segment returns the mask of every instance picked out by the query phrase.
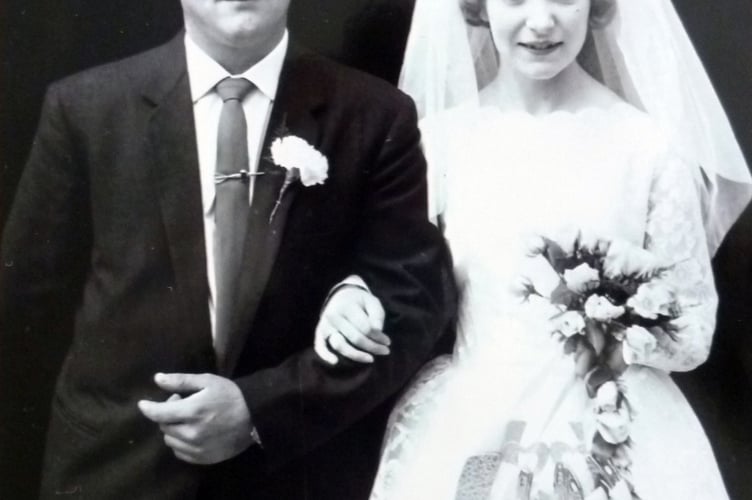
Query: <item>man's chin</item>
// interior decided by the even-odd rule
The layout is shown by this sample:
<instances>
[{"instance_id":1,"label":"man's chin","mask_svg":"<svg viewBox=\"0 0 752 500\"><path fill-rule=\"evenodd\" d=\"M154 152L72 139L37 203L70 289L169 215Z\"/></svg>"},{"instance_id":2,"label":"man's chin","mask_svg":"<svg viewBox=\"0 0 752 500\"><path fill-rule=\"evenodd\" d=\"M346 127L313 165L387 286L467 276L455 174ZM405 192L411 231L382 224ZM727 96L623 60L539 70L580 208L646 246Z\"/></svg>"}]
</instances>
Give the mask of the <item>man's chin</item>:
<instances>
[{"instance_id":1,"label":"man's chin","mask_svg":"<svg viewBox=\"0 0 752 500\"><path fill-rule=\"evenodd\" d=\"M273 40L277 42L281 39L285 29L284 24L280 27L274 26L262 25L258 17L254 14L250 12L241 12L226 21L222 27L222 36L227 45L238 47L252 47L267 44L269 40Z\"/></svg>"}]
</instances>

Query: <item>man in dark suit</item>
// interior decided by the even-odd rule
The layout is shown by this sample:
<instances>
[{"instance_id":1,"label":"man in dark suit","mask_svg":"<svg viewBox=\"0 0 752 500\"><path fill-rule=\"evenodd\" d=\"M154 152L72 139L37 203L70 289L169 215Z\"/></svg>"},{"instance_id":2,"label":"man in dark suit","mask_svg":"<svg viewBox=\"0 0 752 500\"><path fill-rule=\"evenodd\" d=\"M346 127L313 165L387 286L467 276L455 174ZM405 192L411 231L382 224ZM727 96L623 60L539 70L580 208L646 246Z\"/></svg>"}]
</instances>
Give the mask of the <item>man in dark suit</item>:
<instances>
[{"instance_id":1,"label":"man in dark suit","mask_svg":"<svg viewBox=\"0 0 752 500\"><path fill-rule=\"evenodd\" d=\"M287 0L182 0L186 32L152 51L67 78L49 88L32 151L4 234L2 296L9 327L24 335L53 334L73 315L75 336L57 383L43 473L42 496L77 498L361 498L367 496L390 399L432 353L453 306L445 246L426 218L425 170L412 102L386 84L338 66L289 44L286 30ZM366 295L365 286L380 300L386 315L382 327L392 340L391 355L367 364L326 365L313 354L313 332L327 299L363 308ZM350 275L362 276L364 284L347 281Z\"/></svg>"}]
</instances>

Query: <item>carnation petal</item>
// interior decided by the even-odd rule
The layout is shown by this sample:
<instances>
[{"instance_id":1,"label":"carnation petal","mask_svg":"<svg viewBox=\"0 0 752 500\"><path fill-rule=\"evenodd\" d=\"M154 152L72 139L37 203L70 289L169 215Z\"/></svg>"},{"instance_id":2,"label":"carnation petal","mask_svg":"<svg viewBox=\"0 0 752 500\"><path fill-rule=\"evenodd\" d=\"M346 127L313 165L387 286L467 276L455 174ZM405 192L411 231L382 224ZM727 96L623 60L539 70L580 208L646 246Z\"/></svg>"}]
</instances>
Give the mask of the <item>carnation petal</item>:
<instances>
[{"instance_id":1,"label":"carnation petal","mask_svg":"<svg viewBox=\"0 0 752 500\"><path fill-rule=\"evenodd\" d=\"M323 184L328 175L328 162L327 158L306 141L300 137L289 135L273 140L270 150L273 162L277 165L289 170L296 168L299 170L301 183L306 187L318 184Z\"/></svg>"}]
</instances>

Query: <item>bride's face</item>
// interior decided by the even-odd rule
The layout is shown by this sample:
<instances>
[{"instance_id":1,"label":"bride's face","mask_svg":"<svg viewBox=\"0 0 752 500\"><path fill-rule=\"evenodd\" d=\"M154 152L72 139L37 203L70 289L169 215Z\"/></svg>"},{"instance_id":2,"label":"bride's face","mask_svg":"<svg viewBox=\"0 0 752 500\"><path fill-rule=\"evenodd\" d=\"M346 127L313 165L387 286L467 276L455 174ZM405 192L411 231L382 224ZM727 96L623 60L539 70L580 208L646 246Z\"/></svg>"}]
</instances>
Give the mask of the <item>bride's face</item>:
<instances>
[{"instance_id":1,"label":"bride's face","mask_svg":"<svg viewBox=\"0 0 752 500\"><path fill-rule=\"evenodd\" d=\"M515 71L522 76L537 80L545 80L553 78L570 65L574 63L586 39L588 28L590 0L486 0L486 9L495 45L505 70Z\"/></svg>"}]
</instances>

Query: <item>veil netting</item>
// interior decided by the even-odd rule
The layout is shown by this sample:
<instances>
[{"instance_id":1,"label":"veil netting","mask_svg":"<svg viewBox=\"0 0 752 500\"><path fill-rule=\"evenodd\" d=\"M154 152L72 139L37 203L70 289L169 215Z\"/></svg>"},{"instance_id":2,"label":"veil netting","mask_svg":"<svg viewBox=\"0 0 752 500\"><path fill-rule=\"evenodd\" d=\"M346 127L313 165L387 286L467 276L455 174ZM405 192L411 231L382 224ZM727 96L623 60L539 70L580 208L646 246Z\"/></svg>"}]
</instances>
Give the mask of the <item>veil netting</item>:
<instances>
[{"instance_id":1,"label":"veil netting","mask_svg":"<svg viewBox=\"0 0 752 500\"><path fill-rule=\"evenodd\" d=\"M723 107L684 27L670 0L616 0L610 22L593 28L579 59L585 69L628 102L649 115L669 139L673 150L689 165L696 166L692 172L701 198L708 249L713 256L728 231L752 198L752 177ZM479 105L479 91L494 77L500 66L489 29L483 26L471 26L466 23L458 0L417 0L399 83L400 88L414 99L421 118L458 105Z\"/></svg>"}]
</instances>

